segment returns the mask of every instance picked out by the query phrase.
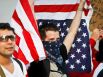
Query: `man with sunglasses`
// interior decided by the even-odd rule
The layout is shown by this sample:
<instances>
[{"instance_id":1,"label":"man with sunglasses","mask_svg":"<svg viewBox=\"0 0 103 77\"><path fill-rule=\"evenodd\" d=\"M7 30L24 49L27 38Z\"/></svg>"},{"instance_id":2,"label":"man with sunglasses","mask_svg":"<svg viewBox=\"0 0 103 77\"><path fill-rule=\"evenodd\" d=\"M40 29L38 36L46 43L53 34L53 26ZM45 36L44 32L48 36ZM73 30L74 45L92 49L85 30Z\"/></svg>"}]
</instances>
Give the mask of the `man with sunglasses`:
<instances>
[{"instance_id":1,"label":"man with sunglasses","mask_svg":"<svg viewBox=\"0 0 103 77\"><path fill-rule=\"evenodd\" d=\"M15 47L15 39L16 39L14 30L11 26L10 28L10 24L8 23L0 23L0 74L1 76L0 77L4 76L5 77L26 77L26 73L27 74L25 65L20 61L18 60L21 64L23 69L23 72L22 70L19 63L15 60L12 58L12 55L14 51Z\"/></svg>"}]
</instances>

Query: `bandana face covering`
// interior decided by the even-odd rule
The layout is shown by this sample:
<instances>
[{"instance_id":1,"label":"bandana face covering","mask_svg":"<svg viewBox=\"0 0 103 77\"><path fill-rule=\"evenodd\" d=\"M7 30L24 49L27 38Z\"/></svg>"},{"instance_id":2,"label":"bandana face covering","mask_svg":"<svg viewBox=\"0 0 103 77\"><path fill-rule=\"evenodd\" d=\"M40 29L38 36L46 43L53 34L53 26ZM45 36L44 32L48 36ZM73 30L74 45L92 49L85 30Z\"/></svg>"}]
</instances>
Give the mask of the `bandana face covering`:
<instances>
[{"instance_id":1,"label":"bandana face covering","mask_svg":"<svg viewBox=\"0 0 103 77\"><path fill-rule=\"evenodd\" d=\"M60 54L60 41L51 42L45 41L43 41L44 46L47 52L48 56L49 59L61 65L63 61L62 56Z\"/></svg>"}]
</instances>

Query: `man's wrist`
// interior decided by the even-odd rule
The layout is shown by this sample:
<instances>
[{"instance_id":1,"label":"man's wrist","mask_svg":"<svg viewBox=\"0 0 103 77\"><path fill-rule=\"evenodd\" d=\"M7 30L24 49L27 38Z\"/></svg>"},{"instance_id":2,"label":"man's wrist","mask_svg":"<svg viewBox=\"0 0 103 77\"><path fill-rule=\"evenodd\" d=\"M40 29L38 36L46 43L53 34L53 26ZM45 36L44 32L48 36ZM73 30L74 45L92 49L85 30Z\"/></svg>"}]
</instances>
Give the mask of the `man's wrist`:
<instances>
[{"instance_id":1,"label":"man's wrist","mask_svg":"<svg viewBox=\"0 0 103 77\"><path fill-rule=\"evenodd\" d=\"M77 11L83 11L83 8L78 8Z\"/></svg>"},{"instance_id":2,"label":"man's wrist","mask_svg":"<svg viewBox=\"0 0 103 77\"><path fill-rule=\"evenodd\" d=\"M78 7L77 11L83 11L83 6L84 8L85 2L87 0L83 0L82 3L81 1Z\"/></svg>"}]
</instances>

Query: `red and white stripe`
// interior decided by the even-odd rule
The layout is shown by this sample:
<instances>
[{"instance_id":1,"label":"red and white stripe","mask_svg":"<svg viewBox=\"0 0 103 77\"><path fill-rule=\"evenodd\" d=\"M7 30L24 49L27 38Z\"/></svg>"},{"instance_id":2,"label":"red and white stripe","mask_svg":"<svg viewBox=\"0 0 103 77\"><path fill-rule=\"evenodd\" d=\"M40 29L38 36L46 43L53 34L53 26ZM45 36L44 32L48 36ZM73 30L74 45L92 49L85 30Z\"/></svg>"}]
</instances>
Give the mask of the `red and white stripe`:
<instances>
[{"instance_id":1,"label":"red and white stripe","mask_svg":"<svg viewBox=\"0 0 103 77\"><path fill-rule=\"evenodd\" d=\"M45 0L35 0L35 4L34 7L36 19L51 19L49 20L53 19L58 20L73 19L79 4L80 0L58 0L60 1L56 0L47 0L49 1ZM86 0L86 4L85 4L84 11L82 17L82 18L87 20L87 23L89 27L89 21L92 15L93 11L90 4L90 0ZM88 7L92 9L86 10L85 8Z\"/></svg>"},{"instance_id":2,"label":"red and white stripe","mask_svg":"<svg viewBox=\"0 0 103 77\"><path fill-rule=\"evenodd\" d=\"M20 59L26 64L31 62L33 61L37 61L42 60L46 58L46 54L44 50L42 42L40 38L40 34L39 33L38 28L34 15L33 16L32 12L30 8L30 4L29 6L28 0L18 0L18 2L15 10L12 17L11 21L11 25L14 29L15 27L15 29L17 36L16 49L17 53L14 53L14 57L15 56Z\"/></svg>"}]
</instances>

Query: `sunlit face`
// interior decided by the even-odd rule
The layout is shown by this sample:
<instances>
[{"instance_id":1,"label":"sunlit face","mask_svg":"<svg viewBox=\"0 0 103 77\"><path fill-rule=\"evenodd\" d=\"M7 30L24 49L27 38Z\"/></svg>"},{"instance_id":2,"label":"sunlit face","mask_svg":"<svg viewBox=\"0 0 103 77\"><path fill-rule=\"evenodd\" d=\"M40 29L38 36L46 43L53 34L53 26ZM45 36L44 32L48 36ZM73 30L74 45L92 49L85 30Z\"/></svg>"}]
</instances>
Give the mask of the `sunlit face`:
<instances>
[{"instance_id":1,"label":"sunlit face","mask_svg":"<svg viewBox=\"0 0 103 77\"><path fill-rule=\"evenodd\" d=\"M8 30L0 30L0 37L5 36L9 36L9 37L8 41L7 38L5 42L5 40L1 41L3 40L0 40L0 56L7 56L7 57L12 55L14 51L15 47L15 38L13 39L14 38L10 36L15 36L13 32ZM11 40L11 38L12 38L12 39Z\"/></svg>"},{"instance_id":2,"label":"sunlit face","mask_svg":"<svg viewBox=\"0 0 103 77\"><path fill-rule=\"evenodd\" d=\"M46 31L46 36L45 41L52 41L50 42L56 41L60 38L59 33L58 31Z\"/></svg>"}]
</instances>

